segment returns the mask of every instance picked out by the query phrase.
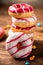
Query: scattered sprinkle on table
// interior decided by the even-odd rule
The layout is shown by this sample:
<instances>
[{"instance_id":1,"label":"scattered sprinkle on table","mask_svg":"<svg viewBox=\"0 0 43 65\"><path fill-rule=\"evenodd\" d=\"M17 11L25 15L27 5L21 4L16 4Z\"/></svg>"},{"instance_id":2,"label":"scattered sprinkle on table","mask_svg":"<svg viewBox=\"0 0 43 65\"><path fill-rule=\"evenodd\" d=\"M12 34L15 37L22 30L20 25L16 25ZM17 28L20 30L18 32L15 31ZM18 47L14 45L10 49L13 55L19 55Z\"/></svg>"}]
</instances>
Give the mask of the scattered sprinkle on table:
<instances>
[{"instance_id":1,"label":"scattered sprinkle on table","mask_svg":"<svg viewBox=\"0 0 43 65\"><path fill-rule=\"evenodd\" d=\"M39 22L35 25L39 27L43 25Z\"/></svg>"},{"instance_id":2,"label":"scattered sprinkle on table","mask_svg":"<svg viewBox=\"0 0 43 65\"><path fill-rule=\"evenodd\" d=\"M25 65L29 65L31 64L27 61L26 60Z\"/></svg>"},{"instance_id":3,"label":"scattered sprinkle on table","mask_svg":"<svg viewBox=\"0 0 43 65\"><path fill-rule=\"evenodd\" d=\"M31 62L32 61L36 58L35 57L34 55L30 57Z\"/></svg>"},{"instance_id":4,"label":"scattered sprinkle on table","mask_svg":"<svg viewBox=\"0 0 43 65\"><path fill-rule=\"evenodd\" d=\"M6 25L5 27L4 25L4 29L9 29L10 27L10 25Z\"/></svg>"},{"instance_id":5,"label":"scattered sprinkle on table","mask_svg":"<svg viewBox=\"0 0 43 65\"><path fill-rule=\"evenodd\" d=\"M34 45L33 44L32 49L36 49L36 45Z\"/></svg>"}]
</instances>

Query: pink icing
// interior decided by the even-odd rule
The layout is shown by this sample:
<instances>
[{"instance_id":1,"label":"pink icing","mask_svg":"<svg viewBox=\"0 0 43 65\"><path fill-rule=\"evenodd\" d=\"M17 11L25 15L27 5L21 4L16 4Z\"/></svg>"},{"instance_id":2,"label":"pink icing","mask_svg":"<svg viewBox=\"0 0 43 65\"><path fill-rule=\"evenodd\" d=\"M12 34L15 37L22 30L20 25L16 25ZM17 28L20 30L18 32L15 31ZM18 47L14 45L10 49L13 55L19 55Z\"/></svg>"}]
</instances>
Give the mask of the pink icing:
<instances>
[{"instance_id":1,"label":"pink icing","mask_svg":"<svg viewBox=\"0 0 43 65\"><path fill-rule=\"evenodd\" d=\"M18 14L19 13L23 13L23 9L22 8L18 8L20 9L17 9Z\"/></svg>"},{"instance_id":2,"label":"pink icing","mask_svg":"<svg viewBox=\"0 0 43 65\"><path fill-rule=\"evenodd\" d=\"M20 8L20 4L16 4L17 8Z\"/></svg>"},{"instance_id":3,"label":"pink icing","mask_svg":"<svg viewBox=\"0 0 43 65\"><path fill-rule=\"evenodd\" d=\"M29 18L17 18L17 19L13 17L12 18L12 22L36 22L37 20L36 16L35 15Z\"/></svg>"},{"instance_id":4,"label":"pink icing","mask_svg":"<svg viewBox=\"0 0 43 65\"><path fill-rule=\"evenodd\" d=\"M15 4L11 6L10 6L8 11L14 13L23 13L28 12L32 12L33 10L32 6L27 4Z\"/></svg>"}]
</instances>

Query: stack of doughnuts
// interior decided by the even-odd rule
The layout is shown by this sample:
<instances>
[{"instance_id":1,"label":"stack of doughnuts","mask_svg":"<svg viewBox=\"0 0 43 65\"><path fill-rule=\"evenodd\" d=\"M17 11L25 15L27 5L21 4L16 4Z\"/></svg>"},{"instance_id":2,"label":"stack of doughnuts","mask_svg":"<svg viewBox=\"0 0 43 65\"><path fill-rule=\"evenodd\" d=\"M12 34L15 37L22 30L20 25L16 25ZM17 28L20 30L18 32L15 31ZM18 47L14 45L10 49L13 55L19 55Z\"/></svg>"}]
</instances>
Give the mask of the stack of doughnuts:
<instances>
[{"instance_id":1,"label":"stack of doughnuts","mask_svg":"<svg viewBox=\"0 0 43 65\"><path fill-rule=\"evenodd\" d=\"M6 48L11 55L16 58L24 58L28 56L28 54L29 56L32 50L32 45L34 40L33 39L33 35L35 34L33 34L36 27L37 18L36 17L33 10L33 7L30 5L22 3L23 4L13 4L13 5L9 7L8 12L11 17L12 21L11 27L8 33L9 36L8 37L6 41Z\"/></svg>"}]
</instances>

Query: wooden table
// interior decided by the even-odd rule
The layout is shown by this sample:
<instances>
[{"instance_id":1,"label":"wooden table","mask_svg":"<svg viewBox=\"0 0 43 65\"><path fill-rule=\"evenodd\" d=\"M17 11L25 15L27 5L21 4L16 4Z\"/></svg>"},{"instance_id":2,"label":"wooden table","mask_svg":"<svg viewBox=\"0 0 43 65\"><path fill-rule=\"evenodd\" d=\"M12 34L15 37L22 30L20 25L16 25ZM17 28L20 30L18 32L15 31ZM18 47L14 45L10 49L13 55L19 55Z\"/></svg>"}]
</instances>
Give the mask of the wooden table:
<instances>
[{"instance_id":1,"label":"wooden table","mask_svg":"<svg viewBox=\"0 0 43 65\"><path fill-rule=\"evenodd\" d=\"M36 57L34 61L30 61L29 58L30 57L28 57L24 59L14 59L14 58L10 56L10 54L6 51L5 46L6 42L5 44L5 39L1 41L0 42L0 65L25 65L25 62L28 61L30 62L30 65L43 65L43 26L41 27L37 27L35 31L34 40L35 40L34 44L36 45L36 50L33 50L32 54L30 55L35 55ZM11 20L10 16L8 15L7 10L8 7L4 7L6 6L0 8L0 26L4 26L8 24L10 24ZM43 11L42 7L37 7L34 9L38 19L38 21L42 23L43 25ZM39 49L40 49L40 50L39 51Z\"/></svg>"}]
</instances>

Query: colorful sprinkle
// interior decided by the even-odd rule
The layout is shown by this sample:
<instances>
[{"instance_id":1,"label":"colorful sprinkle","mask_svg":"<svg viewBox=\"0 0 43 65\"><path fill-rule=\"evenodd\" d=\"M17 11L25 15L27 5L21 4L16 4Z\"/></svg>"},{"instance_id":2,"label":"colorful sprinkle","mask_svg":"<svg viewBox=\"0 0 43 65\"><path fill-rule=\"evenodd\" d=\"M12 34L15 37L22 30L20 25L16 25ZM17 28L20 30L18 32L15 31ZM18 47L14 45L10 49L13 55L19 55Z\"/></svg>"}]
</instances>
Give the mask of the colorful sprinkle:
<instances>
[{"instance_id":1,"label":"colorful sprinkle","mask_svg":"<svg viewBox=\"0 0 43 65\"><path fill-rule=\"evenodd\" d=\"M10 25L7 25L3 28L5 29L9 29L10 27Z\"/></svg>"},{"instance_id":2,"label":"colorful sprinkle","mask_svg":"<svg viewBox=\"0 0 43 65\"><path fill-rule=\"evenodd\" d=\"M38 22L36 26L40 27L41 26L43 25L39 22L39 24Z\"/></svg>"},{"instance_id":3,"label":"colorful sprinkle","mask_svg":"<svg viewBox=\"0 0 43 65\"><path fill-rule=\"evenodd\" d=\"M29 62L25 62L25 65L30 65L30 63Z\"/></svg>"},{"instance_id":4,"label":"colorful sprinkle","mask_svg":"<svg viewBox=\"0 0 43 65\"><path fill-rule=\"evenodd\" d=\"M34 55L30 57L31 62L32 61L36 58L35 57Z\"/></svg>"},{"instance_id":5,"label":"colorful sprinkle","mask_svg":"<svg viewBox=\"0 0 43 65\"><path fill-rule=\"evenodd\" d=\"M11 27L9 26L11 25L6 25L7 28Z\"/></svg>"},{"instance_id":6,"label":"colorful sprinkle","mask_svg":"<svg viewBox=\"0 0 43 65\"><path fill-rule=\"evenodd\" d=\"M33 44L32 49L36 49L36 45L34 45Z\"/></svg>"}]
</instances>

